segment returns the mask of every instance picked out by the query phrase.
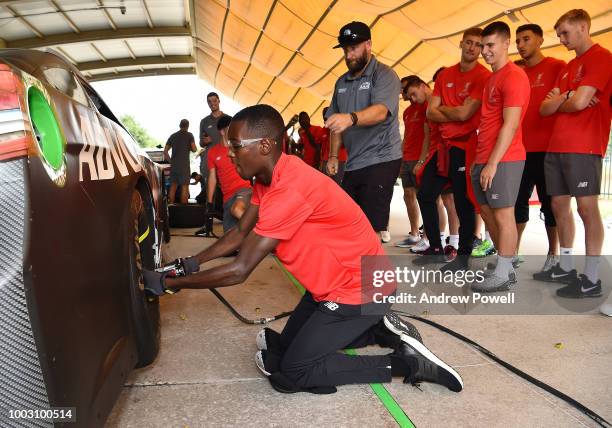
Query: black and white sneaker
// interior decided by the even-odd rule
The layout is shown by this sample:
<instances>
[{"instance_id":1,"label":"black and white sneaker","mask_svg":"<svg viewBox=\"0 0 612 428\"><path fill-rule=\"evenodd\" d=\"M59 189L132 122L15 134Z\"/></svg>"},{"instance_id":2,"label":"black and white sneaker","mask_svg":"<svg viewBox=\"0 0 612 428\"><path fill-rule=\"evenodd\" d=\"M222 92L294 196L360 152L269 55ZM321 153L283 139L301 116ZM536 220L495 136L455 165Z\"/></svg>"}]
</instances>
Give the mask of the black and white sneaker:
<instances>
[{"instance_id":1,"label":"black and white sneaker","mask_svg":"<svg viewBox=\"0 0 612 428\"><path fill-rule=\"evenodd\" d=\"M538 272L533 274L533 279L540 281L558 283L565 284L569 284L577 279L577 273L575 268L568 272L562 269L561 268L559 262L550 269L546 271Z\"/></svg>"},{"instance_id":2,"label":"black and white sneaker","mask_svg":"<svg viewBox=\"0 0 612 428\"><path fill-rule=\"evenodd\" d=\"M410 374L404 378L404 383L417 384L421 382L430 382L439 384L445 386L452 391L459 392L463 389L463 382L459 374L435 355L424 345L420 342L413 340L411 346L407 342L403 342L393 355L403 360L410 369Z\"/></svg>"},{"instance_id":3,"label":"black and white sneaker","mask_svg":"<svg viewBox=\"0 0 612 428\"><path fill-rule=\"evenodd\" d=\"M601 280L599 280L595 283L591 282L586 275L580 274L575 280L568 285L556 291L557 296L565 298L594 298L601 297L602 293Z\"/></svg>"},{"instance_id":4,"label":"black and white sneaker","mask_svg":"<svg viewBox=\"0 0 612 428\"><path fill-rule=\"evenodd\" d=\"M384 324L387 329L396 335L400 336L401 340L412 345L415 340L422 343L422 338L417 328L411 323L402 319L394 312L388 312L383 318Z\"/></svg>"}]
</instances>

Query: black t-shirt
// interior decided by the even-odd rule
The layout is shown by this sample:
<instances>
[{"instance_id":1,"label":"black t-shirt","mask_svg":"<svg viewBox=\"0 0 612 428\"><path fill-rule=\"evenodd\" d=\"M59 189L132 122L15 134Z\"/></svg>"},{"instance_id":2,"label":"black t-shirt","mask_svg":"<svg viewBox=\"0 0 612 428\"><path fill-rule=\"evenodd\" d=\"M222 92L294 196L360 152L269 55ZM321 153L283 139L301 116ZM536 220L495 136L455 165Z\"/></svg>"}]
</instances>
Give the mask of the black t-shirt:
<instances>
[{"instance_id":1,"label":"black t-shirt","mask_svg":"<svg viewBox=\"0 0 612 428\"><path fill-rule=\"evenodd\" d=\"M192 133L180 130L171 135L168 139L166 144L170 146L172 150L171 157L171 170L175 172L181 172L189 174L190 168L189 154L191 151L191 144L194 143L194 137Z\"/></svg>"}]
</instances>

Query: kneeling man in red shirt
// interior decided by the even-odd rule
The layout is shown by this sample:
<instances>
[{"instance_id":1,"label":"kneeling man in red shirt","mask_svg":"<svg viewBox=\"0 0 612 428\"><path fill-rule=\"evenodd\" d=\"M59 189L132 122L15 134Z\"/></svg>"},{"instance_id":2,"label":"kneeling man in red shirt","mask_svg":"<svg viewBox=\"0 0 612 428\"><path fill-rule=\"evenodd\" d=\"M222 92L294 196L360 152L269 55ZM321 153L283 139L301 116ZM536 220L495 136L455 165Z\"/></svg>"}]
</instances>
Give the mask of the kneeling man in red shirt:
<instances>
[{"instance_id":1,"label":"kneeling man in red shirt","mask_svg":"<svg viewBox=\"0 0 612 428\"><path fill-rule=\"evenodd\" d=\"M307 291L298 304L281 333L265 328L257 336L256 364L269 379L274 388L282 392L305 391L319 393L335 392L335 385L390 382L393 376L403 376L406 382L415 383L423 381L438 383L456 392L462 390L463 383L458 373L442 361L423 345L416 328L389 311L390 303L376 303L364 297L361 282L361 256L385 255L379 239L362 210L333 180L293 156L287 156L282 151L284 125L281 115L272 106L258 105L246 108L235 115L228 131L229 155L242 179L256 178L251 202L236 226L211 246L198 254L182 261L186 277L169 278L163 273L144 271L145 289L160 296L169 289L209 289L243 283L259 263L272 251ZM394 349L390 354L350 356L340 351L375 344ZM239 254L233 262L198 272L200 264L239 250Z\"/></svg>"}]
</instances>

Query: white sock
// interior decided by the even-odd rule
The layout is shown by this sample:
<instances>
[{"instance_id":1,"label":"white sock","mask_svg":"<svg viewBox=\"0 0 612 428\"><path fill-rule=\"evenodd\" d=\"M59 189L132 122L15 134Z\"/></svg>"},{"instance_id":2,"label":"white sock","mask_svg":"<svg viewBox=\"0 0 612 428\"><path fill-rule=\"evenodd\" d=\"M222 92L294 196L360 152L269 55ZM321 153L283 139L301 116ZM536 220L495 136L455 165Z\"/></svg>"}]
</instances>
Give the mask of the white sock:
<instances>
[{"instance_id":1,"label":"white sock","mask_svg":"<svg viewBox=\"0 0 612 428\"><path fill-rule=\"evenodd\" d=\"M506 279L509 278L509 273L513 270L512 261L512 257L508 257L498 256L497 259L497 263L496 268L494 272L494 275L500 278Z\"/></svg>"},{"instance_id":2,"label":"white sock","mask_svg":"<svg viewBox=\"0 0 612 428\"><path fill-rule=\"evenodd\" d=\"M449 245L453 246L456 249L458 249L459 241L459 235L448 235L450 236Z\"/></svg>"},{"instance_id":3,"label":"white sock","mask_svg":"<svg viewBox=\"0 0 612 428\"><path fill-rule=\"evenodd\" d=\"M492 242L491 237L488 231L485 231L485 241L487 241Z\"/></svg>"},{"instance_id":4,"label":"white sock","mask_svg":"<svg viewBox=\"0 0 612 428\"><path fill-rule=\"evenodd\" d=\"M440 233L440 238L442 246L446 245L445 244L445 233Z\"/></svg>"},{"instance_id":5,"label":"white sock","mask_svg":"<svg viewBox=\"0 0 612 428\"><path fill-rule=\"evenodd\" d=\"M559 263L562 270L568 272L574 269L574 262L572 253L574 249L570 248L566 248L560 247L560 256Z\"/></svg>"},{"instance_id":6,"label":"white sock","mask_svg":"<svg viewBox=\"0 0 612 428\"><path fill-rule=\"evenodd\" d=\"M586 275L591 282L595 284L599 279L599 272L598 272L600 261L600 256L585 256L585 266L584 275Z\"/></svg>"}]
</instances>

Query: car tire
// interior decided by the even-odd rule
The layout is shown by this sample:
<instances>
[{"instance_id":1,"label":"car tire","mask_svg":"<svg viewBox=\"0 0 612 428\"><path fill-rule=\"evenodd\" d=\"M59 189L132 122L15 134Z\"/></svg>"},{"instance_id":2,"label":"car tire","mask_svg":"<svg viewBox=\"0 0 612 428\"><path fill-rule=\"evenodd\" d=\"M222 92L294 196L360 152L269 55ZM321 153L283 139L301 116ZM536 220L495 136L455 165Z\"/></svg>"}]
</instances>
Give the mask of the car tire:
<instances>
[{"instance_id":1,"label":"car tire","mask_svg":"<svg viewBox=\"0 0 612 428\"><path fill-rule=\"evenodd\" d=\"M130 284L129 288L130 300L130 312L133 328L134 338L138 354L136 367L143 367L152 363L155 359L159 351L160 335L161 334L159 304L158 297L145 292L142 276L142 269L153 270L155 266L155 236L157 232L154 225L153 204L148 192L135 189L131 196L128 224L127 222L128 234Z\"/></svg>"}]
</instances>

